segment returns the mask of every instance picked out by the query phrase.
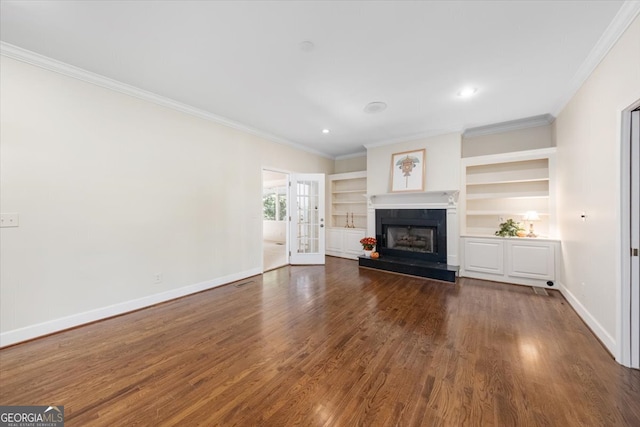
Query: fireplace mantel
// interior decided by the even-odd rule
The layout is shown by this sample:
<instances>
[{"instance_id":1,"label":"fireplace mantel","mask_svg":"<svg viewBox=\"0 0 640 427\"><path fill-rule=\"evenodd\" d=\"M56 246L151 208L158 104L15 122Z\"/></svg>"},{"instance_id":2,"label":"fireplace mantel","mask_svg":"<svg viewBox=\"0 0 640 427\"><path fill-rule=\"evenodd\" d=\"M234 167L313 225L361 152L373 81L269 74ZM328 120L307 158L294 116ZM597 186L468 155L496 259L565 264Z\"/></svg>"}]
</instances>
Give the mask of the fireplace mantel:
<instances>
[{"instance_id":1,"label":"fireplace mantel","mask_svg":"<svg viewBox=\"0 0 640 427\"><path fill-rule=\"evenodd\" d=\"M375 194L367 196L369 208L398 208L402 209L419 208L448 208L457 206L459 190L449 190L447 191L413 192L406 192Z\"/></svg>"}]
</instances>

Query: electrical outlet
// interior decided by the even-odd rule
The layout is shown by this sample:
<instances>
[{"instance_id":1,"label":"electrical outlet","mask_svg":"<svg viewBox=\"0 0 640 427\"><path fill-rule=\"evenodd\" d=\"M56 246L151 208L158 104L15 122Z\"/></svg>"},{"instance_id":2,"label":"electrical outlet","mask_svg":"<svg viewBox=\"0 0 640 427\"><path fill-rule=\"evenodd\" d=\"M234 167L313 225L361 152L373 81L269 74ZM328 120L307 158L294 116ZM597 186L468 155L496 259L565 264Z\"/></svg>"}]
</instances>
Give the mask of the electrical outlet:
<instances>
[{"instance_id":1,"label":"electrical outlet","mask_svg":"<svg viewBox=\"0 0 640 427\"><path fill-rule=\"evenodd\" d=\"M158 284L162 282L162 273L155 273L153 276L153 282L154 284Z\"/></svg>"},{"instance_id":2,"label":"electrical outlet","mask_svg":"<svg viewBox=\"0 0 640 427\"><path fill-rule=\"evenodd\" d=\"M19 225L19 214L17 213L3 213L1 214L0 215L0 227L4 228L7 227L18 227Z\"/></svg>"}]
</instances>

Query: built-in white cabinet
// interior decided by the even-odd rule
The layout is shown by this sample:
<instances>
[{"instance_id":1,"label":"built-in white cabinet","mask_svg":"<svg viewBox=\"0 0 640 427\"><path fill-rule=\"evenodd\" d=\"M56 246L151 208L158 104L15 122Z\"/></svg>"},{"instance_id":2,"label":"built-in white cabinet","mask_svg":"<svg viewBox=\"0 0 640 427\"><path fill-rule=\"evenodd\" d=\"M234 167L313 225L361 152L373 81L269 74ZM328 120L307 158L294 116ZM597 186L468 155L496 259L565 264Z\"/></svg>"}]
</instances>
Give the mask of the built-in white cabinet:
<instances>
[{"instance_id":1,"label":"built-in white cabinet","mask_svg":"<svg viewBox=\"0 0 640 427\"><path fill-rule=\"evenodd\" d=\"M463 239L464 243L463 247L465 252L464 263L464 267L466 271L483 273L501 276L504 275L504 241L496 239Z\"/></svg>"},{"instance_id":2,"label":"built-in white cabinet","mask_svg":"<svg viewBox=\"0 0 640 427\"><path fill-rule=\"evenodd\" d=\"M360 240L365 237L365 229L329 228L326 233L326 254L328 255L354 259L363 254L363 249Z\"/></svg>"},{"instance_id":3,"label":"built-in white cabinet","mask_svg":"<svg viewBox=\"0 0 640 427\"><path fill-rule=\"evenodd\" d=\"M367 224L367 171L354 172L328 175L330 219L326 233L326 255L355 259L364 252L359 241L365 236Z\"/></svg>"},{"instance_id":4,"label":"built-in white cabinet","mask_svg":"<svg viewBox=\"0 0 640 427\"><path fill-rule=\"evenodd\" d=\"M560 241L550 239L524 238L480 237L462 236L462 254L463 261L460 276L526 285L547 287L549 282L555 282L556 276L557 257L560 253Z\"/></svg>"},{"instance_id":5,"label":"built-in white cabinet","mask_svg":"<svg viewBox=\"0 0 640 427\"><path fill-rule=\"evenodd\" d=\"M537 234L552 238L555 234L555 148L541 149L493 155L463 158L461 203L464 211L461 218L462 234L477 235L493 235L503 221L510 218L518 222L528 229L530 224L526 224L523 220L525 212L536 211L541 219L533 224Z\"/></svg>"}]
</instances>

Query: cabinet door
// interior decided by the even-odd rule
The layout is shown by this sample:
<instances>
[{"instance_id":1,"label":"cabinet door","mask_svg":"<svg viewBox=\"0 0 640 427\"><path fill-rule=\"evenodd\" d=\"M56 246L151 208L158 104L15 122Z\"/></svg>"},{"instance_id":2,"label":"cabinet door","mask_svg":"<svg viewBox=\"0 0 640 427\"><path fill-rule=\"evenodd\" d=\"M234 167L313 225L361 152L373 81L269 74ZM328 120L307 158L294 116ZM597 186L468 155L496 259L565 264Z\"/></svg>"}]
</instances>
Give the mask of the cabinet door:
<instances>
[{"instance_id":1,"label":"cabinet door","mask_svg":"<svg viewBox=\"0 0 640 427\"><path fill-rule=\"evenodd\" d=\"M503 260L504 256L504 241L495 239L465 239L464 254L464 264L466 270L500 275L504 274Z\"/></svg>"},{"instance_id":2,"label":"cabinet door","mask_svg":"<svg viewBox=\"0 0 640 427\"><path fill-rule=\"evenodd\" d=\"M336 229L328 228L326 232L326 250L334 252L343 252L343 229Z\"/></svg>"},{"instance_id":3,"label":"cabinet door","mask_svg":"<svg viewBox=\"0 0 640 427\"><path fill-rule=\"evenodd\" d=\"M509 276L538 279L547 280L555 280L555 264L554 260L555 254L555 248L553 243L545 242L508 242L507 248L509 252L508 272Z\"/></svg>"},{"instance_id":4,"label":"cabinet door","mask_svg":"<svg viewBox=\"0 0 640 427\"><path fill-rule=\"evenodd\" d=\"M363 249L361 243L360 245L360 240L365 237L365 230L348 230L348 229L344 231L344 252L354 255L363 255Z\"/></svg>"}]
</instances>

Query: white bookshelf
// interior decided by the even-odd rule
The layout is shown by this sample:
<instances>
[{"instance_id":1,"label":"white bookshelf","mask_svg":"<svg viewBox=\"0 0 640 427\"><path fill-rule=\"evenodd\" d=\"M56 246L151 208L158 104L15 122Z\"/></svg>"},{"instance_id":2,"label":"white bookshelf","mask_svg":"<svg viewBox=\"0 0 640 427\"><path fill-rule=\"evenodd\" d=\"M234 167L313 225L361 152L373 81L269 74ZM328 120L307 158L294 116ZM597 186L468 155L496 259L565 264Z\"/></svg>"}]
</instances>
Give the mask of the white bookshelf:
<instances>
[{"instance_id":1,"label":"white bookshelf","mask_svg":"<svg viewBox=\"0 0 640 427\"><path fill-rule=\"evenodd\" d=\"M555 148L541 149L494 155L466 158L462 160L461 227L462 235L491 236L498 230L500 222L509 218L522 223L527 230L529 225L524 223L523 216L528 211L537 211L541 220L533 224L537 234L547 237L555 237L555 193L554 184Z\"/></svg>"},{"instance_id":2,"label":"white bookshelf","mask_svg":"<svg viewBox=\"0 0 640 427\"><path fill-rule=\"evenodd\" d=\"M346 225L353 225L358 229L366 229L367 206L366 191L367 182L366 171L356 172L329 175L331 201L330 202L330 227L341 228L347 228Z\"/></svg>"},{"instance_id":3,"label":"white bookshelf","mask_svg":"<svg viewBox=\"0 0 640 427\"><path fill-rule=\"evenodd\" d=\"M354 259L363 252L359 240L365 236L367 224L367 175L366 171L346 173L329 175L329 206L330 212L327 233L326 253L330 255Z\"/></svg>"}]
</instances>

